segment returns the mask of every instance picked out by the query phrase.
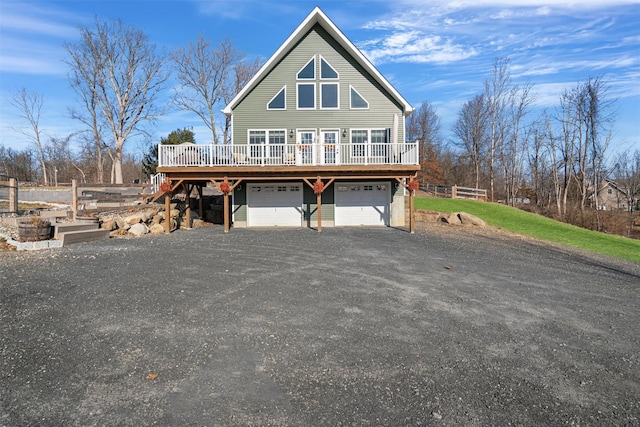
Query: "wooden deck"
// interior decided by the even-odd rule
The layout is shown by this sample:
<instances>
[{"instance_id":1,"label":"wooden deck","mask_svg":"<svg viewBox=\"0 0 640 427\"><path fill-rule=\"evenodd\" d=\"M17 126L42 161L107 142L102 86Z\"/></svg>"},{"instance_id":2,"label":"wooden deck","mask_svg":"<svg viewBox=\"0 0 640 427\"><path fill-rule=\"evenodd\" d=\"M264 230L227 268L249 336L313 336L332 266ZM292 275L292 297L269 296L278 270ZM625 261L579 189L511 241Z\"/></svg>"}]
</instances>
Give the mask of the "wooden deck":
<instances>
[{"instance_id":1,"label":"wooden deck","mask_svg":"<svg viewBox=\"0 0 640 427\"><path fill-rule=\"evenodd\" d=\"M393 179L397 177L405 178L413 176L420 169L420 165L386 165L334 165L312 166L223 166L205 167L201 166L183 167L158 167L156 172L163 173L171 180L201 181L220 180L234 180L238 179L247 180L280 180L305 179L315 179L319 176L323 178L350 179Z\"/></svg>"}]
</instances>

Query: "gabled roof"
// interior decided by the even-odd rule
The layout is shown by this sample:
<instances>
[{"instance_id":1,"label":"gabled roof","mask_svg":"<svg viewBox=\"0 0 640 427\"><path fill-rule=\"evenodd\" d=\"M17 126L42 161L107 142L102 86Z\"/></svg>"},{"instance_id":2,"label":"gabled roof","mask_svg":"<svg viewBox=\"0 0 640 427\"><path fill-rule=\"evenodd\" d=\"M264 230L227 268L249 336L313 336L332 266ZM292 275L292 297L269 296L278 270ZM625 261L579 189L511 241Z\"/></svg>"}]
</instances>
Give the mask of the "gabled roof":
<instances>
[{"instance_id":1,"label":"gabled roof","mask_svg":"<svg viewBox=\"0 0 640 427\"><path fill-rule=\"evenodd\" d=\"M368 71L379 84L386 89L397 102L404 107L405 116L409 115L413 110L411 106L361 52L346 37L324 13L319 7L315 7L312 11L306 18L280 47L260 69L248 83L221 112L227 115L231 115L233 109L262 79L266 75L272 70L307 33L315 24L321 25L364 69Z\"/></svg>"}]
</instances>

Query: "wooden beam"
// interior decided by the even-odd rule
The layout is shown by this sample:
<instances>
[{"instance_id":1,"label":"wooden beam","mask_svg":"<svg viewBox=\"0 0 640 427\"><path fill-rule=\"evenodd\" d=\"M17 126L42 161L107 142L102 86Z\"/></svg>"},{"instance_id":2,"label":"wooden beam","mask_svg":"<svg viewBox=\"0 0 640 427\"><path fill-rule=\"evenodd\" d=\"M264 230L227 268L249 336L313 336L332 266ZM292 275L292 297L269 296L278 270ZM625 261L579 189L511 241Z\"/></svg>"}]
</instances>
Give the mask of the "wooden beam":
<instances>
[{"instance_id":1,"label":"wooden beam","mask_svg":"<svg viewBox=\"0 0 640 427\"><path fill-rule=\"evenodd\" d=\"M190 186L186 181L182 185L183 189L185 193L185 200L186 208L185 213L186 213L185 217L186 221L186 228L190 229L191 227L191 217L190 198L190 194L194 186Z\"/></svg>"}]
</instances>

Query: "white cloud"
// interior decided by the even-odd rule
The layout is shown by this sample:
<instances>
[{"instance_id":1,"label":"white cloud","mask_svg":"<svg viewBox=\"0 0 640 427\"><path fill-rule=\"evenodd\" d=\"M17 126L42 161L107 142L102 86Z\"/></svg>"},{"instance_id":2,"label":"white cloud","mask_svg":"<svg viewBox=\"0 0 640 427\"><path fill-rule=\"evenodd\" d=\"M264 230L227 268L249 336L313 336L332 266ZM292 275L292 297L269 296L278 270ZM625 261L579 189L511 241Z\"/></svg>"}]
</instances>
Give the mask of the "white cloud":
<instances>
[{"instance_id":1,"label":"white cloud","mask_svg":"<svg viewBox=\"0 0 640 427\"><path fill-rule=\"evenodd\" d=\"M363 50L370 60L375 63L399 62L420 63L449 63L459 61L477 55L477 51L472 47L466 47L456 44L449 40L437 35L428 35L415 30L404 32L396 32L385 38L380 38L362 43Z\"/></svg>"}]
</instances>

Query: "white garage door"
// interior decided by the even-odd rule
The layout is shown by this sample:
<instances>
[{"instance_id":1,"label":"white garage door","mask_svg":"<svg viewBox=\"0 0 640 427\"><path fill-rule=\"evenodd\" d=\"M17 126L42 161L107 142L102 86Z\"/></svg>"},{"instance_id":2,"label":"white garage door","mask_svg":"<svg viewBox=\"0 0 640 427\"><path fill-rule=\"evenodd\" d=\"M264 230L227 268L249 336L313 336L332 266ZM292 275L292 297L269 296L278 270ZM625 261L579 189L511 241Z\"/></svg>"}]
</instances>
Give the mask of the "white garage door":
<instances>
[{"instance_id":1,"label":"white garage door","mask_svg":"<svg viewBox=\"0 0 640 427\"><path fill-rule=\"evenodd\" d=\"M300 227L302 223L302 196L303 192L302 184L295 183L291 184L283 183L273 183L268 184L249 184L247 187L247 212L248 226L291 226Z\"/></svg>"},{"instance_id":2,"label":"white garage door","mask_svg":"<svg viewBox=\"0 0 640 427\"><path fill-rule=\"evenodd\" d=\"M388 182L367 182L363 183L339 183L335 184L335 222L336 226L385 225L389 225L390 197L390 186Z\"/></svg>"}]
</instances>

